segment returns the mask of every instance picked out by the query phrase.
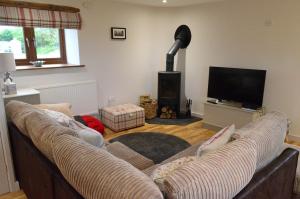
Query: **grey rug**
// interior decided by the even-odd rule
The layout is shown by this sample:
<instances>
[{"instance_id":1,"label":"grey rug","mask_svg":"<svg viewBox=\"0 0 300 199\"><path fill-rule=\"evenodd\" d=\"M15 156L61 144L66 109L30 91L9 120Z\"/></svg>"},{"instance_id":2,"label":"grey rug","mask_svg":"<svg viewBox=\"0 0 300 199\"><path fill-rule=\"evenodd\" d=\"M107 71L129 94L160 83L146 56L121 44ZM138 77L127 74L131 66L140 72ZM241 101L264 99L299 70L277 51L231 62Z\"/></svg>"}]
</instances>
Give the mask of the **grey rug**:
<instances>
[{"instance_id":1,"label":"grey rug","mask_svg":"<svg viewBox=\"0 0 300 199\"><path fill-rule=\"evenodd\" d=\"M202 119L197 117L186 118L170 119L162 119L158 117L148 120L146 120L146 123L150 124L154 124L171 125L186 125L199 121L203 120Z\"/></svg>"},{"instance_id":2,"label":"grey rug","mask_svg":"<svg viewBox=\"0 0 300 199\"><path fill-rule=\"evenodd\" d=\"M143 132L139 133L135 133L123 135L109 141L112 143L117 141L122 143L135 151L148 158L154 161L155 165L161 162L191 146L188 142L178 137L171 135L161 133L149 132Z\"/></svg>"}]
</instances>

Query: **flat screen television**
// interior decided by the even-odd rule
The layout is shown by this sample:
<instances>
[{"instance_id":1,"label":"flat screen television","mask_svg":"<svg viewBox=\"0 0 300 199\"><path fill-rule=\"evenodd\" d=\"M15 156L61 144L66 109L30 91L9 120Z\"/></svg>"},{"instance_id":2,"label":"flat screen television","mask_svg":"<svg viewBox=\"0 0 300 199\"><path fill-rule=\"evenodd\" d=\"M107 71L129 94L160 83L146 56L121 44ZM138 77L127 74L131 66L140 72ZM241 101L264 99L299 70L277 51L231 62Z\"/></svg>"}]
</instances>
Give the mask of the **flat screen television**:
<instances>
[{"instance_id":1,"label":"flat screen television","mask_svg":"<svg viewBox=\"0 0 300 199\"><path fill-rule=\"evenodd\" d=\"M209 71L208 97L217 99L222 100L238 102L242 103L242 106L246 108L256 109L262 107L264 91L266 74L266 70L243 69L237 68L230 68L210 66Z\"/></svg>"}]
</instances>

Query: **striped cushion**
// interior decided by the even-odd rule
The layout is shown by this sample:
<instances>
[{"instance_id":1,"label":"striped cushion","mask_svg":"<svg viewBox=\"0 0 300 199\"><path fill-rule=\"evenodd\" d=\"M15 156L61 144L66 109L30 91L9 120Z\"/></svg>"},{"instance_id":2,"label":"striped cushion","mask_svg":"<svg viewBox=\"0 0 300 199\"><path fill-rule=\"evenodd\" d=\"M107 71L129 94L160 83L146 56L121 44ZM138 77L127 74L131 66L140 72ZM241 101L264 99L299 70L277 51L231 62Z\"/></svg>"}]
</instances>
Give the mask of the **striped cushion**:
<instances>
[{"instance_id":1,"label":"striped cushion","mask_svg":"<svg viewBox=\"0 0 300 199\"><path fill-rule=\"evenodd\" d=\"M229 141L231 137L235 131L235 126L233 123L233 125L226 127L221 130L204 143L198 148L197 153L196 155L199 156L204 154L215 150L229 142Z\"/></svg>"},{"instance_id":2,"label":"striped cushion","mask_svg":"<svg viewBox=\"0 0 300 199\"><path fill-rule=\"evenodd\" d=\"M66 134L78 137L78 134L73 130L69 128L65 127L61 125L56 121L51 118L44 113L37 112L33 112L30 116L25 118L25 122L26 128L28 131L29 136L34 144L49 160L53 162L53 152L52 154L53 142L54 138L59 135Z\"/></svg>"},{"instance_id":3,"label":"striped cushion","mask_svg":"<svg viewBox=\"0 0 300 199\"><path fill-rule=\"evenodd\" d=\"M251 139L255 141L257 145L257 171L263 168L281 153L282 148L286 134L287 130L288 122L287 118L284 114L277 112L271 112L264 116L240 129L236 132L234 137L246 137Z\"/></svg>"},{"instance_id":4,"label":"striped cushion","mask_svg":"<svg viewBox=\"0 0 300 199\"><path fill-rule=\"evenodd\" d=\"M160 166L155 169L151 175L151 177L153 180L159 187L162 192L164 192L164 183L165 179L169 176L174 172L185 165L186 165L191 162L199 159L199 157L197 156L186 156L188 157L183 157L181 158L166 164Z\"/></svg>"},{"instance_id":5,"label":"striped cushion","mask_svg":"<svg viewBox=\"0 0 300 199\"><path fill-rule=\"evenodd\" d=\"M198 160L192 161L175 171L165 179L164 183L165 193L167 198L178 199L193 199L197 198L214 199L231 199L245 187L250 181L256 169L256 145L254 141L249 139L240 139L223 146L217 150L206 154L198 158Z\"/></svg>"},{"instance_id":6,"label":"striped cushion","mask_svg":"<svg viewBox=\"0 0 300 199\"><path fill-rule=\"evenodd\" d=\"M150 167L154 165L154 162L151 160L136 152L123 144L119 142L115 142L113 143L108 145L107 147L107 151L114 155L114 156L126 161L135 167L140 170L143 170Z\"/></svg>"},{"instance_id":7,"label":"striped cushion","mask_svg":"<svg viewBox=\"0 0 300 199\"><path fill-rule=\"evenodd\" d=\"M163 198L162 194L158 188L149 177L148 177L140 171L125 161L115 157L107 151L100 149L86 143L75 137L67 135L63 135L56 138L54 142L54 150L53 150L55 162L63 175L68 181L84 198L91 199L161 199Z\"/></svg>"}]
</instances>

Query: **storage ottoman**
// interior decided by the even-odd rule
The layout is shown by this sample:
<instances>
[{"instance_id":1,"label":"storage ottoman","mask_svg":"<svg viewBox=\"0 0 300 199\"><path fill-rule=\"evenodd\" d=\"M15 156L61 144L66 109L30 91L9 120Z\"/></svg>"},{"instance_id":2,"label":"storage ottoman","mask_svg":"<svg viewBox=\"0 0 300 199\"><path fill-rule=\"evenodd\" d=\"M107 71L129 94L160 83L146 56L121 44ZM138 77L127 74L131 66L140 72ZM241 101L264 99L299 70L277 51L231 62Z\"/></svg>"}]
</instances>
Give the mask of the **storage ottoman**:
<instances>
[{"instance_id":1,"label":"storage ottoman","mask_svg":"<svg viewBox=\"0 0 300 199\"><path fill-rule=\"evenodd\" d=\"M145 123L145 114L144 109L138 106L131 104L122 104L124 105L119 105L110 107L106 107L101 110L101 113L102 121L104 125L116 132L117 132L128 129L133 128L140 126L143 126Z\"/></svg>"}]
</instances>

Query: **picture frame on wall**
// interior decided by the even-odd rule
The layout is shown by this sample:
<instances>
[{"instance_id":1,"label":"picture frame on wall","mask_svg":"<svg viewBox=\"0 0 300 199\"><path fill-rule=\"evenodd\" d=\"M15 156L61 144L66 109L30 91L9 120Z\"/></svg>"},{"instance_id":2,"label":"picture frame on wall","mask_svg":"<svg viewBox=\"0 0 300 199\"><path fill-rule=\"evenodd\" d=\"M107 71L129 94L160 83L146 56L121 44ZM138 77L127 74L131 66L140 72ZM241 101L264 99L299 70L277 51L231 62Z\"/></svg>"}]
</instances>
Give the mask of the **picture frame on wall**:
<instances>
[{"instance_id":1,"label":"picture frame on wall","mask_svg":"<svg viewBox=\"0 0 300 199\"><path fill-rule=\"evenodd\" d=\"M125 40L127 36L126 35L126 28L114 27L112 27L111 30L111 39Z\"/></svg>"}]
</instances>

